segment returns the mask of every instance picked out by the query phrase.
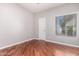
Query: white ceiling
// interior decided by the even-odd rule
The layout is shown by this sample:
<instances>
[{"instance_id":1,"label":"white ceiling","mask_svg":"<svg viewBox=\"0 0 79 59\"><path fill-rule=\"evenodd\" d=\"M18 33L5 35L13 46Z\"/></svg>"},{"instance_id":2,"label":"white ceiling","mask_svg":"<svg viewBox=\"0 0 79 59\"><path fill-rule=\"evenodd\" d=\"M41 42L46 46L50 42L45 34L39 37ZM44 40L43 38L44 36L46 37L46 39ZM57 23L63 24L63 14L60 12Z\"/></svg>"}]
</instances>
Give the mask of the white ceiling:
<instances>
[{"instance_id":1,"label":"white ceiling","mask_svg":"<svg viewBox=\"0 0 79 59\"><path fill-rule=\"evenodd\" d=\"M20 5L21 5L28 10L34 13L39 12L52 8L63 4L64 3L20 3Z\"/></svg>"}]
</instances>

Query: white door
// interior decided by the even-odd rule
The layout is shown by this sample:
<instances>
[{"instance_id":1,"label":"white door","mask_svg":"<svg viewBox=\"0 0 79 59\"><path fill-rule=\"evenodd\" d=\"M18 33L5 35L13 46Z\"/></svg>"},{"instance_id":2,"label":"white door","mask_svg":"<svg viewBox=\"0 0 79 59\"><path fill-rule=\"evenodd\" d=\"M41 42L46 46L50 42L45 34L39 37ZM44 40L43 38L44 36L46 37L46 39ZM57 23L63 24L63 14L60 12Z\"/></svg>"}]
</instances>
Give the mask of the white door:
<instances>
[{"instance_id":1,"label":"white door","mask_svg":"<svg viewBox=\"0 0 79 59\"><path fill-rule=\"evenodd\" d=\"M40 19L39 17L39 38L42 39L46 39L46 21L45 17L41 17Z\"/></svg>"}]
</instances>

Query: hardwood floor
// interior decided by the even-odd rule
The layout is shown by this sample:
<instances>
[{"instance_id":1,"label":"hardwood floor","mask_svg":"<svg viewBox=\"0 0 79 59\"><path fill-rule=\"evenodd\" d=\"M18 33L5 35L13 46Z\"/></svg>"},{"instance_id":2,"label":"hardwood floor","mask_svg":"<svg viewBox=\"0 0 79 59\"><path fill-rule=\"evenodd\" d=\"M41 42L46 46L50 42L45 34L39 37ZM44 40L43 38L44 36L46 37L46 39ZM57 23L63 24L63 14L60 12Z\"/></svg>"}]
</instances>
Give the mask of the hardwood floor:
<instances>
[{"instance_id":1,"label":"hardwood floor","mask_svg":"<svg viewBox=\"0 0 79 59\"><path fill-rule=\"evenodd\" d=\"M77 48L66 46L53 43L44 41L45 40L34 40L36 39L29 41L18 45L14 46L4 49L0 50L0 56L79 56L79 48Z\"/></svg>"}]
</instances>

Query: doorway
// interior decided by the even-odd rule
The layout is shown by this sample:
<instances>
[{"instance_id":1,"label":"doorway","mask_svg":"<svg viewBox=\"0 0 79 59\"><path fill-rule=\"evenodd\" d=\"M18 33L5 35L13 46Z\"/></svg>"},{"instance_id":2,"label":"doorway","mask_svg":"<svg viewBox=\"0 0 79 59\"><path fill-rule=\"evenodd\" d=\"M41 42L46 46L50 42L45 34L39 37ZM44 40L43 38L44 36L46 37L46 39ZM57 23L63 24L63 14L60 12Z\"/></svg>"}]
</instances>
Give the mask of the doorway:
<instances>
[{"instance_id":1,"label":"doorway","mask_svg":"<svg viewBox=\"0 0 79 59\"><path fill-rule=\"evenodd\" d=\"M42 18L39 18L38 22L39 22L38 26L39 24L39 38L42 39L46 39L46 18L44 17L40 17Z\"/></svg>"}]
</instances>

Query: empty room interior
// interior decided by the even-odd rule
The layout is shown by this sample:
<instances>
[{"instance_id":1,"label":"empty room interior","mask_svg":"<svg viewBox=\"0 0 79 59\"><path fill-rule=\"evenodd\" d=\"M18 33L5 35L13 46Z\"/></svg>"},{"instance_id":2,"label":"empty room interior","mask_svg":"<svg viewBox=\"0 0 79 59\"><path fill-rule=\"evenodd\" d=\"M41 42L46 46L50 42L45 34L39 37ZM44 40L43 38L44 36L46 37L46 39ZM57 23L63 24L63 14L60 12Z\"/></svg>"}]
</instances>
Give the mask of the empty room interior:
<instances>
[{"instance_id":1,"label":"empty room interior","mask_svg":"<svg viewBox=\"0 0 79 59\"><path fill-rule=\"evenodd\" d=\"M0 3L0 56L79 56L79 3Z\"/></svg>"}]
</instances>

